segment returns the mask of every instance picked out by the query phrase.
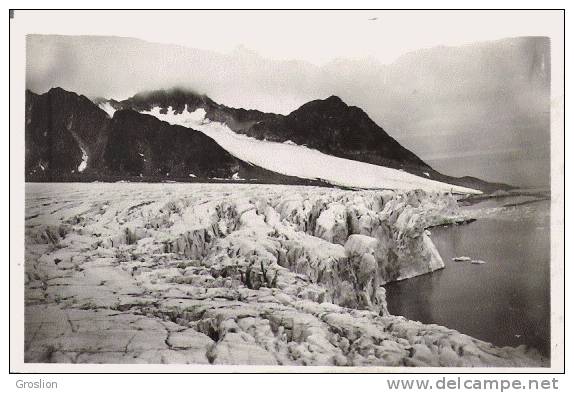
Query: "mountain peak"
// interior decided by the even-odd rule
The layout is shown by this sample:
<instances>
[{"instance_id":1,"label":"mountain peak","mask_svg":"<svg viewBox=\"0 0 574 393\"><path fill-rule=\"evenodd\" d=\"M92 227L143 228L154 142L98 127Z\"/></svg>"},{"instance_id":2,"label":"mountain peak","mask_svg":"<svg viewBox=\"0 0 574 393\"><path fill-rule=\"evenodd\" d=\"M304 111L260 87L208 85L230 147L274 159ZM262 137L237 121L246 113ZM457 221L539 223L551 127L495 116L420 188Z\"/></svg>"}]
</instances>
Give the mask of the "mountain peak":
<instances>
[{"instance_id":1,"label":"mountain peak","mask_svg":"<svg viewBox=\"0 0 574 393\"><path fill-rule=\"evenodd\" d=\"M58 96L81 96L77 94L78 93L68 91L60 87L52 87L46 94L50 95L51 96L55 95Z\"/></svg>"},{"instance_id":2,"label":"mountain peak","mask_svg":"<svg viewBox=\"0 0 574 393\"><path fill-rule=\"evenodd\" d=\"M336 103L341 103L346 105L343 100L339 97L335 95L332 95L330 96L324 100L324 101Z\"/></svg>"},{"instance_id":3,"label":"mountain peak","mask_svg":"<svg viewBox=\"0 0 574 393\"><path fill-rule=\"evenodd\" d=\"M311 101L303 105L291 114L298 113L298 114L311 112L312 113L323 112L321 113L329 112L327 113L335 112L344 111L350 108L341 98L335 95L332 95L324 99L319 99Z\"/></svg>"},{"instance_id":4,"label":"mountain peak","mask_svg":"<svg viewBox=\"0 0 574 393\"><path fill-rule=\"evenodd\" d=\"M322 100L311 101L316 103L319 104L326 105L330 107L339 108L348 108L349 106L339 97L335 95L332 95Z\"/></svg>"},{"instance_id":5,"label":"mountain peak","mask_svg":"<svg viewBox=\"0 0 574 393\"><path fill-rule=\"evenodd\" d=\"M60 87L53 87L45 93L38 95L32 92L29 92L37 96L65 102L74 103L73 105L79 105L87 111L92 111L91 105L95 103L84 95L71 91L66 90ZM101 111L98 107L98 112Z\"/></svg>"}]
</instances>

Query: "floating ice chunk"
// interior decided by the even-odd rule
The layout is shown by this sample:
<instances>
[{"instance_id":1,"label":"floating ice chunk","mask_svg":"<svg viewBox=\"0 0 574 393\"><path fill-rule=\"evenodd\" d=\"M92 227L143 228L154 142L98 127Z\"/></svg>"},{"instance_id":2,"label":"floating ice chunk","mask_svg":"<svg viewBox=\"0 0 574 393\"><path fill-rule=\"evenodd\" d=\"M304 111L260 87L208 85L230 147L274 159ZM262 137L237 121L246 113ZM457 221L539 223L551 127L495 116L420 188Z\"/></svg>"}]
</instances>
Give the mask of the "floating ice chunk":
<instances>
[{"instance_id":1,"label":"floating ice chunk","mask_svg":"<svg viewBox=\"0 0 574 393\"><path fill-rule=\"evenodd\" d=\"M459 256L461 257L456 257L452 258L453 261L458 262L468 262L472 260L470 257L464 256Z\"/></svg>"}]
</instances>

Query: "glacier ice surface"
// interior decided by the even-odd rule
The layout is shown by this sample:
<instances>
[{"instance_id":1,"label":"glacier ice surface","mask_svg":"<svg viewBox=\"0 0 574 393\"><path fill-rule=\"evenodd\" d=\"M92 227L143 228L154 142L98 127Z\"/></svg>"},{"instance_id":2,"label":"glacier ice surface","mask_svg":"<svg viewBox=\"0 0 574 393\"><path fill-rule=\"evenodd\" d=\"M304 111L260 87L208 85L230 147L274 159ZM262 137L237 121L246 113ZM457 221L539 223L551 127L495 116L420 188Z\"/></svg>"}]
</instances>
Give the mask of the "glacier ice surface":
<instances>
[{"instance_id":1,"label":"glacier ice surface","mask_svg":"<svg viewBox=\"0 0 574 393\"><path fill-rule=\"evenodd\" d=\"M444 327L424 324L388 314L383 282L403 279L442 268L443 264L425 228L441 222L463 219L452 195L421 191L351 191L314 187L231 184L45 184L26 184L25 258L25 361L30 362L100 363L154 363L364 366L547 366L547 360L528 348L500 348Z\"/></svg>"}]
</instances>

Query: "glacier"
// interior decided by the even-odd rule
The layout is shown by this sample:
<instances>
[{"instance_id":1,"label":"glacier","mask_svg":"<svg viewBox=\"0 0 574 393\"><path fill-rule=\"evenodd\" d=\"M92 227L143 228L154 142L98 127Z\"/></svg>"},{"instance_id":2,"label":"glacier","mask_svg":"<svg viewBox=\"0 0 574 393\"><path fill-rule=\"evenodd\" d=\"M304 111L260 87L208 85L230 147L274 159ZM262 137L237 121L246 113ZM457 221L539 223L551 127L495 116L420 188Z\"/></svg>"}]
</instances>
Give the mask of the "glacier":
<instances>
[{"instance_id":1,"label":"glacier","mask_svg":"<svg viewBox=\"0 0 574 393\"><path fill-rule=\"evenodd\" d=\"M535 350L524 347L497 347L442 326L429 325L388 314L383 284L438 270L445 266L426 227L467 220L451 194L420 190L400 191L378 190L352 191L318 187L238 184L73 184L27 183L26 190L25 253L25 361L72 363L176 363L229 365L291 365L371 367L376 366L529 367L547 365L548 361Z\"/></svg>"},{"instance_id":2,"label":"glacier","mask_svg":"<svg viewBox=\"0 0 574 393\"><path fill-rule=\"evenodd\" d=\"M306 179L321 179L335 185L355 188L405 190L420 189L430 191L439 191L463 194L481 194L481 191L440 182L426 178L419 177L403 171L342 158L322 153L313 149L291 143L283 143L263 141L233 132L228 126L222 123L211 121L205 118L205 110L200 108L192 112L187 111L187 104L182 113L176 114L171 106L166 113L161 113L161 108L155 107L148 111L139 112L150 115L169 123L195 129L202 132L213 139L222 147L236 157L263 168L279 173Z\"/></svg>"}]
</instances>

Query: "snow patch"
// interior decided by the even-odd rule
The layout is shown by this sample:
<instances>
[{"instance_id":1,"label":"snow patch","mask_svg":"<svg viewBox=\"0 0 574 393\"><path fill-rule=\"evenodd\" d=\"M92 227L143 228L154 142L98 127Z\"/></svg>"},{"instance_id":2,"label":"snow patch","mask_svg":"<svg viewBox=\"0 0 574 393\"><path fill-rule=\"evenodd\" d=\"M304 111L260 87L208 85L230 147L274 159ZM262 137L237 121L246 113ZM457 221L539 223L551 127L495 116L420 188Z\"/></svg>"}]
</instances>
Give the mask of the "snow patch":
<instances>
[{"instance_id":1,"label":"snow patch","mask_svg":"<svg viewBox=\"0 0 574 393\"><path fill-rule=\"evenodd\" d=\"M110 118L113 117L114 113L115 113L116 109L112 107L112 105L108 102L104 102L99 104L99 108L106 112L106 113Z\"/></svg>"},{"instance_id":2,"label":"snow patch","mask_svg":"<svg viewBox=\"0 0 574 393\"><path fill-rule=\"evenodd\" d=\"M232 180L245 180L245 179L240 177L238 172L234 173L232 176Z\"/></svg>"},{"instance_id":3,"label":"snow patch","mask_svg":"<svg viewBox=\"0 0 574 393\"><path fill-rule=\"evenodd\" d=\"M193 112L187 111L187 106L181 114L175 114L171 106L165 114L160 113L161 108L155 107L148 111L140 112L152 115L159 119L175 125L180 125L200 131L213 139L228 152L240 159L269 170L286 175L309 179L322 179L335 185L360 188L405 190L420 189L428 191L437 191L467 194L481 194L482 192L472 189L448 184L413 175L403 171L328 155L307 147L285 143L263 141L233 132L226 124L205 120L205 110L200 108Z\"/></svg>"},{"instance_id":4,"label":"snow patch","mask_svg":"<svg viewBox=\"0 0 574 393\"><path fill-rule=\"evenodd\" d=\"M80 148L82 152L82 161L78 167L78 171L81 172L82 172L87 168L88 158L89 158L87 152L81 146Z\"/></svg>"}]
</instances>

